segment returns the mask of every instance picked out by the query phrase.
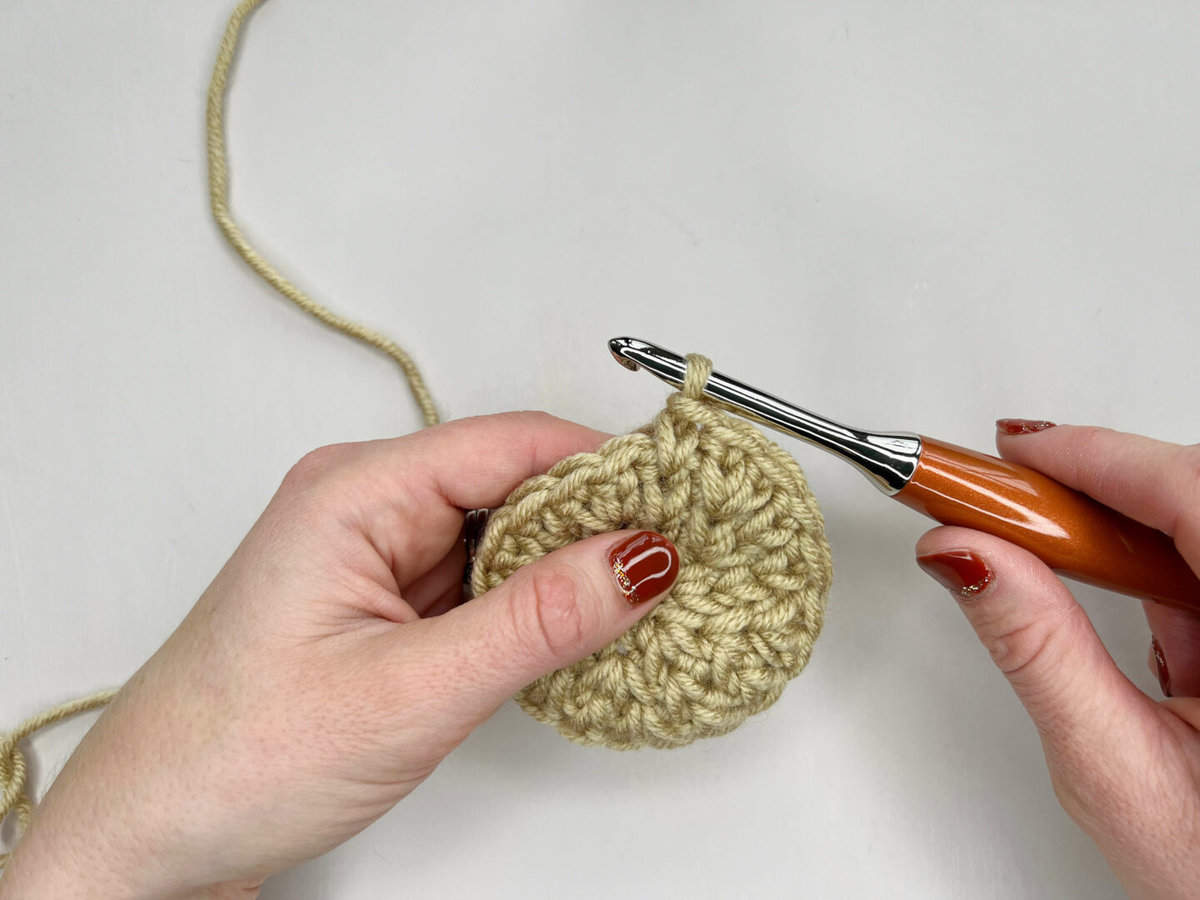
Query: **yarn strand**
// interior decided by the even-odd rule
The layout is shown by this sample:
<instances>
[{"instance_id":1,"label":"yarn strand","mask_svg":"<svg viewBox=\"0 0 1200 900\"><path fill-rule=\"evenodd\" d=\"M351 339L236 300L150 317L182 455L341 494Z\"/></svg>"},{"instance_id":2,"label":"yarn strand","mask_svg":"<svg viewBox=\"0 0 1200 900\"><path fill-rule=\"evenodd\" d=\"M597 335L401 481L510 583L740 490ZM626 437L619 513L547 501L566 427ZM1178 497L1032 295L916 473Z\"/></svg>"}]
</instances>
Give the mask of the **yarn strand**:
<instances>
[{"instance_id":1,"label":"yarn strand","mask_svg":"<svg viewBox=\"0 0 1200 900\"><path fill-rule=\"evenodd\" d=\"M702 396L712 363L690 355L684 387L651 424L634 433L613 438L595 452L570 457L518 487L488 523L472 575L473 591L480 594L543 554L589 534L631 527L654 528L675 541L685 569L666 600L618 641L581 662L539 679L516 697L533 717L553 725L570 740L622 749L681 746L693 740L724 734L777 700L786 682L805 666L821 628L832 575L831 559L819 508L795 460L748 423L734 419ZM246 21L265 0L240 0L230 15L220 41L206 100L206 148L211 212L226 240L251 269L286 299L323 324L389 356L401 370L428 427L440 419L420 371L409 354L387 336L335 312L310 297L256 250L231 213L225 118L230 76ZM18 838L30 825L33 808L26 786L28 767L19 743L44 727L110 702L117 690L105 690L49 708L0 738L0 825L15 814ZM0 853L0 872L11 854Z\"/></svg>"},{"instance_id":2,"label":"yarn strand","mask_svg":"<svg viewBox=\"0 0 1200 900\"><path fill-rule=\"evenodd\" d=\"M396 363L405 377L427 427L438 424L439 417L431 395L417 366L408 353L385 335L334 312L305 293L260 254L246 237L230 211L230 173L226 148L225 107L230 75L244 26L249 16L266 0L242 0L231 13L220 41L207 95L206 114L206 141L210 204L213 217L230 245L255 272L285 298L322 323L386 354ZM18 743L41 729L77 714L104 706L115 696L116 690L109 689L60 704L29 718L10 733L0 738L0 826L13 814L18 822L17 838L30 825L33 806L26 790L28 767ZM10 853L0 853L0 872L6 867Z\"/></svg>"},{"instance_id":3,"label":"yarn strand","mask_svg":"<svg viewBox=\"0 0 1200 900\"><path fill-rule=\"evenodd\" d=\"M417 366L409 354L383 334L334 312L305 293L260 254L245 236L230 211L230 174L227 156L225 129L225 103L228 92L229 77L246 19L266 0L242 0L231 14L221 40L207 95L206 133L210 204L213 217L231 246L252 269L279 293L301 309L324 324L384 353L396 363L404 375L427 426L438 424L439 417L431 395Z\"/></svg>"},{"instance_id":4,"label":"yarn strand","mask_svg":"<svg viewBox=\"0 0 1200 900\"><path fill-rule=\"evenodd\" d=\"M77 714L99 708L108 703L116 693L116 689L108 689L63 703L30 717L10 733L0 737L0 825L4 822L10 814L15 814L19 824L17 838L29 827L32 814L32 802L26 790L28 769L25 757L19 746L21 741L42 729ZM0 853L0 871L6 867L11 853Z\"/></svg>"}]
</instances>

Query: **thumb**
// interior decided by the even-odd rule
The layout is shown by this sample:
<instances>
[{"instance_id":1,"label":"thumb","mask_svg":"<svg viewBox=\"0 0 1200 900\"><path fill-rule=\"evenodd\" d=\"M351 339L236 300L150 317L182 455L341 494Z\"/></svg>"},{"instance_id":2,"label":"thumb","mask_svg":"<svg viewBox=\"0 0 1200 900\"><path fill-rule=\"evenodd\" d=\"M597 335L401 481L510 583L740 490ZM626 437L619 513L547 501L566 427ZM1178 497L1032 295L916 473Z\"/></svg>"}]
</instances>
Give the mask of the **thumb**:
<instances>
[{"instance_id":1,"label":"thumb","mask_svg":"<svg viewBox=\"0 0 1200 900\"><path fill-rule=\"evenodd\" d=\"M1149 701L1117 668L1083 610L1064 584L1035 555L993 536L962 528L940 527L924 535L917 544L917 563L952 593L998 668L1007 678L1041 734L1053 770L1056 760L1071 769L1074 761L1103 756L1103 748L1113 743L1123 729L1113 729L1114 721L1131 721L1151 715Z\"/></svg>"},{"instance_id":2,"label":"thumb","mask_svg":"<svg viewBox=\"0 0 1200 900\"><path fill-rule=\"evenodd\" d=\"M432 661L440 671L443 684L455 683L449 694L459 713L472 721L482 720L518 691L541 676L576 662L613 642L651 609L673 585L679 570L679 553L670 541L658 533L625 531L594 536L574 543L521 568L495 588L442 615L425 621L429 627L427 648L439 659Z\"/></svg>"}]
</instances>

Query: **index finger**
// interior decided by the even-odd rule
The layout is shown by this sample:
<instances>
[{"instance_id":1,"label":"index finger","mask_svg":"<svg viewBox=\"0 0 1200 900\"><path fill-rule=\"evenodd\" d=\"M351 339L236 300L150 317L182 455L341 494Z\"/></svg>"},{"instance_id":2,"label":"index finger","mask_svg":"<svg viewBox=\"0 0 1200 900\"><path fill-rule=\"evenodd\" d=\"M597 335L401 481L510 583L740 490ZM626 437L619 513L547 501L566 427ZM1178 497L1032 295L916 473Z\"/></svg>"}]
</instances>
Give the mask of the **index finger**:
<instances>
[{"instance_id":1,"label":"index finger","mask_svg":"<svg viewBox=\"0 0 1200 900\"><path fill-rule=\"evenodd\" d=\"M409 459L427 475L428 482L450 505L463 509L498 507L520 483L531 476L544 473L558 461L570 455L595 449L612 436L542 412L523 411L459 419L415 433L403 439Z\"/></svg>"},{"instance_id":2,"label":"index finger","mask_svg":"<svg viewBox=\"0 0 1200 900\"><path fill-rule=\"evenodd\" d=\"M1180 552L1194 567L1200 564L1200 446L1175 444L1100 427L1060 425L1033 433L1016 435L998 434L997 445L1002 457L1037 470L1066 485L1091 496L1099 502L1173 537Z\"/></svg>"},{"instance_id":3,"label":"index finger","mask_svg":"<svg viewBox=\"0 0 1200 900\"><path fill-rule=\"evenodd\" d=\"M343 470L354 490L344 489L339 495L351 503L357 525L386 562L401 589L437 564L452 546L463 524L462 510L498 507L525 478L544 473L563 457L594 449L610 435L541 412L514 412L455 420L401 437L357 444L355 460Z\"/></svg>"}]
</instances>

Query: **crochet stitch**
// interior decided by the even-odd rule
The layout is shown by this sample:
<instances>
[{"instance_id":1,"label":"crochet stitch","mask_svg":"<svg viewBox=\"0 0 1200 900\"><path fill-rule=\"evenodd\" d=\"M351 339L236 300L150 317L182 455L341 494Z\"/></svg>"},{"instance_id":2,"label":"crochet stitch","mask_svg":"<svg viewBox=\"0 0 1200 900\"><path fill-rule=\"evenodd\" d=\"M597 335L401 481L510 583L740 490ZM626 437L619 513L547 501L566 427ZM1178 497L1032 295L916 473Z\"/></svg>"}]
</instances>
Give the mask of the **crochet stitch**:
<instances>
[{"instance_id":1,"label":"crochet stitch","mask_svg":"<svg viewBox=\"0 0 1200 900\"><path fill-rule=\"evenodd\" d=\"M491 517L475 558L471 587L476 595L495 587L517 569L562 546L591 535L626 528L655 530L672 540L680 552L680 574L668 597L619 640L580 662L547 675L525 688L516 698L526 711L576 742L620 749L682 746L700 738L725 734L776 701L787 682L804 668L820 630L832 575L831 556L818 506L795 459L750 424L731 417L701 393L713 366L707 358L690 354L684 386L647 427L610 440L593 453L573 455L519 486Z\"/></svg>"}]
</instances>

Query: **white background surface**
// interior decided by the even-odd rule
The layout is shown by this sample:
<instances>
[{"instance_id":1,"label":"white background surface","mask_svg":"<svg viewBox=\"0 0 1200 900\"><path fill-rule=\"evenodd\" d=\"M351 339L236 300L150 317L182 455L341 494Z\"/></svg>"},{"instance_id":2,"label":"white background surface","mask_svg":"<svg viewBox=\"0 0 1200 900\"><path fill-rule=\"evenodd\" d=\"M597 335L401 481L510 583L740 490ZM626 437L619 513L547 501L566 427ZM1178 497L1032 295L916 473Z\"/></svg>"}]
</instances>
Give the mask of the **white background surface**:
<instances>
[{"instance_id":1,"label":"white background surface","mask_svg":"<svg viewBox=\"0 0 1200 900\"><path fill-rule=\"evenodd\" d=\"M709 354L722 370L854 424L917 430L988 450L997 414L1102 423L1181 441L1197 440L1194 385L1200 263L1200 26L1188 3L832 4L449 2L275 0L251 21L229 106L235 209L265 252L322 300L393 335L414 352L449 417L532 406L612 431L638 426L660 406L666 390L611 363L603 342L626 333ZM128 676L173 628L255 518L290 463L317 444L408 432L419 420L391 363L315 325L260 283L224 244L208 217L203 157L203 91L230 1L107 4L5 0L0 22L0 724ZM572 746L509 704L390 815L335 853L270 883L266 897L786 896L988 898L1121 895L1100 856L1055 805L1033 730L952 602L911 564L924 519L882 498L853 469L788 440L825 509L838 571L826 629L809 667L774 707L730 736L671 752L618 753ZM1135 602L1089 589L1080 592L1117 661L1148 691L1147 631ZM43 787L83 731L82 720L37 738L36 777Z\"/></svg>"}]
</instances>

